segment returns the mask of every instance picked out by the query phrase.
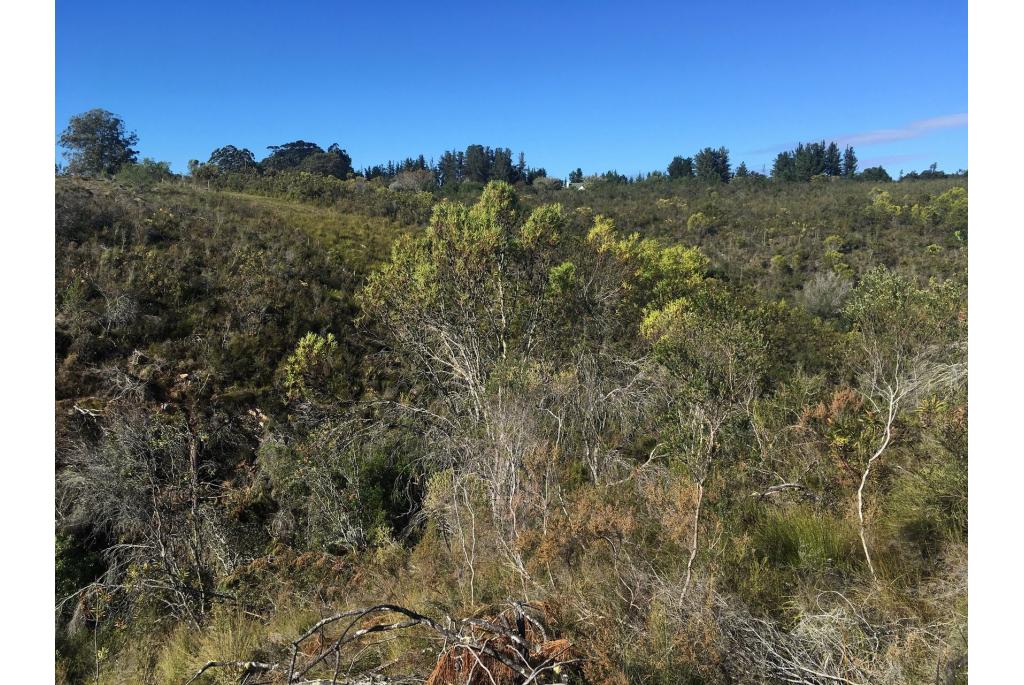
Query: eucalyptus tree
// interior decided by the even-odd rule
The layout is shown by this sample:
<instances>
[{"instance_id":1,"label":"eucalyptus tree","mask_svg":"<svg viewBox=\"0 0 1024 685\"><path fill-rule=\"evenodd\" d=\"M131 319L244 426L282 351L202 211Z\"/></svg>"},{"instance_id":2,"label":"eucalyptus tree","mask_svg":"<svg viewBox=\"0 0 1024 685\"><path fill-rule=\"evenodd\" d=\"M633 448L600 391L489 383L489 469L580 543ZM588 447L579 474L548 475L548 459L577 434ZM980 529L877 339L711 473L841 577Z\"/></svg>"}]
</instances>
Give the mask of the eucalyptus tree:
<instances>
[{"instance_id":1,"label":"eucalyptus tree","mask_svg":"<svg viewBox=\"0 0 1024 685\"><path fill-rule=\"evenodd\" d=\"M216 149L211 153L207 163L216 166L221 172L238 173L257 169L258 165L252 152L244 148L240 149L231 144Z\"/></svg>"},{"instance_id":2,"label":"eucalyptus tree","mask_svg":"<svg viewBox=\"0 0 1024 685\"><path fill-rule=\"evenodd\" d=\"M64 155L68 162L67 173L74 175L114 174L124 165L134 163L139 152L131 148L138 143L138 136L133 132L127 132L122 119L106 110L97 108L71 117L67 127L62 133L59 140L60 144L65 150Z\"/></svg>"},{"instance_id":3,"label":"eucalyptus tree","mask_svg":"<svg viewBox=\"0 0 1024 685\"><path fill-rule=\"evenodd\" d=\"M323 149L318 145L314 143L299 140L279 145L270 145L267 149L271 151L269 155L261 161L260 165L269 170L278 171L298 168L306 158L318 153L324 153Z\"/></svg>"}]
</instances>

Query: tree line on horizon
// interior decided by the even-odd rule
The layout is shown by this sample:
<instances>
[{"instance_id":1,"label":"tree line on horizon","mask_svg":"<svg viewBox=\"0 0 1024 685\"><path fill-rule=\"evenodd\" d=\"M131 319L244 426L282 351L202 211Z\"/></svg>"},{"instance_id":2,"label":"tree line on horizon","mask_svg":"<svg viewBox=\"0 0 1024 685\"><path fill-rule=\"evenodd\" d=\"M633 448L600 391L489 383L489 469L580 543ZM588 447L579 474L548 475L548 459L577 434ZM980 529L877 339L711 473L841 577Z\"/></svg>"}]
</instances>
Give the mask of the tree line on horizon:
<instances>
[{"instance_id":1,"label":"tree line on horizon","mask_svg":"<svg viewBox=\"0 0 1024 685\"><path fill-rule=\"evenodd\" d=\"M302 140L268 146L269 154L259 161L251 150L230 144L214 149L205 163L195 158L188 163L188 175L205 181L222 174L262 175L288 171L304 172L343 179L360 176L368 180L383 179L399 189L426 190L468 182L482 184L495 181L533 185L538 178L548 179L547 169L528 167L522 151L514 163L511 148L471 144L464 150L445 150L436 162L423 156L368 166L357 171L348 152L335 143L323 149L319 144ZM146 158L138 162L137 133L127 131L121 118L101 108L73 116L59 140L68 164L56 173L88 176L121 174L159 180L173 176L169 163ZM770 179L788 182L808 182L816 178L840 178L892 183L892 176L881 165L858 170L859 161L854 148L848 144L841 152L837 143L822 141L797 144L793 149L779 152L771 166ZM664 171L641 172L631 178L614 170L586 176L580 166L568 174L569 185L595 180L617 183L641 182L651 179L693 179L708 183L727 183L736 178L767 178L765 174L750 170L743 161L733 170L728 149L705 147L692 156L675 155ZM932 179L967 174L963 170L950 175L932 164L927 171L900 173L899 180ZM551 178L545 184L561 187L561 179Z\"/></svg>"}]
</instances>

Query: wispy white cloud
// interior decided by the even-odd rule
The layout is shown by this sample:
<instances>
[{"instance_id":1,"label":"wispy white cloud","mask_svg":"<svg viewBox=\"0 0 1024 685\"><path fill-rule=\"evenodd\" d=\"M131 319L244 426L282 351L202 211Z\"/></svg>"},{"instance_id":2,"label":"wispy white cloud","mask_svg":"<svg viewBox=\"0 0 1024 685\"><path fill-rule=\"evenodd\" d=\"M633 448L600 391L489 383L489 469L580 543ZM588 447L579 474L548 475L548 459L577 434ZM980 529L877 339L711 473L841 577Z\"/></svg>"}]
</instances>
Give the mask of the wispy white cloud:
<instances>
[{"instance_id":1,"label":"wispy white cloud","mask_svg":"<svg viewBox=\"0 0 1024 685\"><path fill-rule=\"evenodd\" d=\"M880 129L841 136L834 139L838 144L843 145L863 146L918 138L936 130L962 127L968 125L968 113L959 113L914 121L900 128L886 129Z\"/></svg>"},{"instance_id":2,"label":"wispy white cloud","mask_svg":"<svg viewBox=\"0 0 1024 685\"><path fill-rule=\"evenodd\" d=\"M914 121L898 128L877 129L863 132L846 134L838 136L824 136L824 140L833 141L842 146L848 145L860 147L906 140L922 137L933 131L966 126L968 122L968 116L966 112L935 117ZM798 142L787 143L752 151L759 154L794 148Z\"/></svg>"}]
</instances>

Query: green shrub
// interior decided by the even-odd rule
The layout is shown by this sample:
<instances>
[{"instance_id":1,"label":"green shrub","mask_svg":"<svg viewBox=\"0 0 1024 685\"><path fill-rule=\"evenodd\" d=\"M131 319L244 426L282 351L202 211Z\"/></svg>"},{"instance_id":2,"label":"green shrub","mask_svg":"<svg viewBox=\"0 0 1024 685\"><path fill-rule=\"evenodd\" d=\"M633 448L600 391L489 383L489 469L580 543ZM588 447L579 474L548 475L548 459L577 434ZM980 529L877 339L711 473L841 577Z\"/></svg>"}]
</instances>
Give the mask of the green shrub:
<instances>
[{"instance_id":1,"label":"green shrub","mask_svg":"<svg viewBox=\"0 0 1024 685\"><path fill-rule=\"evenodd\" d=\"M698 211L690 215L687 221L687 228L691 233L695 233L702 236L712 225L711 219L702 212Z\"/></svg>"},{"instance_id":2,"label":"green shrub","mask_svg":"<svg viewBox=\"0 0 1024 685\"><path fill-rule=\"evenodd\" d=\"M874 221L883 225L889 225L900 219L903 213L903 207L899 204L893 201L891 194L887 191L876 188L871 192L871 202L865 209L866 215Z\"/></svg>"},{"instance_id":3,"label":"green shrub","mask_svg":"<svg viewBox=\"0 0 1024 685\"><path fill-rule=\"evenodd\" d=\"M968 228L968 198L966 189L962 187L954 187L939 195L932 203L932 207L937 217L939 224L946 230L966 237Z\"/></svg>"},{"instance_id":4,"label":"green shrub","mask_svg":"<svg viewBox=\"0 0 1024 685\"><path fill-rule=\"evenodd\" d=\"M334 335L330 332L325 336L309 332L299 342L295 349L282 364L283 384L289 400L323 398L330 390L331 374L337 362L338 344Z\"/></svg>"},{"instance_id":5,"label":"green shrub","mask_svg":"<svg viewBox=\"0 0 1024 685\"><path fill-rule=\"evenodd\" d=\"M149 158L144 158L142 162L123 165L117 173L115 177L119 182L138 187L148 188L162 181L170 180L174 177L168 162L158 162Z\"/></svg>"}]
</instances>

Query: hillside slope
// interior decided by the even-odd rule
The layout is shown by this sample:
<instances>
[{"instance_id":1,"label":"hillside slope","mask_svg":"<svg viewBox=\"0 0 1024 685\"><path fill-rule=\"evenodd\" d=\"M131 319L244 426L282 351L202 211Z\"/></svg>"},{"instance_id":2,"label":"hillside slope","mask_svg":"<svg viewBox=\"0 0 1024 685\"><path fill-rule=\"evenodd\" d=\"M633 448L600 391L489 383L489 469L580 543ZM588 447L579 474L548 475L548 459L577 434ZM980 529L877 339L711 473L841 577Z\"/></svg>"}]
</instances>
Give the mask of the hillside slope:
<instances>
[{"instance_id":1,"label":"hillside slope","mask_svg":"<svg viewBox=\"0 0 1024 685\"><path fill-rule=\"evenodd\" d=\"M781 184L753 179L715 186L665 181L547 190L496 183L435 194L393 191L379 184L284 175L227 181L219 188L180 180L144 187L59 178L56 187L57 654L62 682L148 682L183 683L208 661L221 661L194 682L237 682L244 672L277 683L296 662L307 678L371 672L399 683L452 672L474 655L512 681L526 667L542 682L825 682L907 683L966 678L966 313L967 193L964 179L873 185L856 182ZM388 606L324 625L293 650L292 642L325 616L382 603L416 610L399 616ZM526 640L538 648L514 669L499 658L520 653ZM465 656L443 650L465 639Z\"/></svg>"}]
</instances>

